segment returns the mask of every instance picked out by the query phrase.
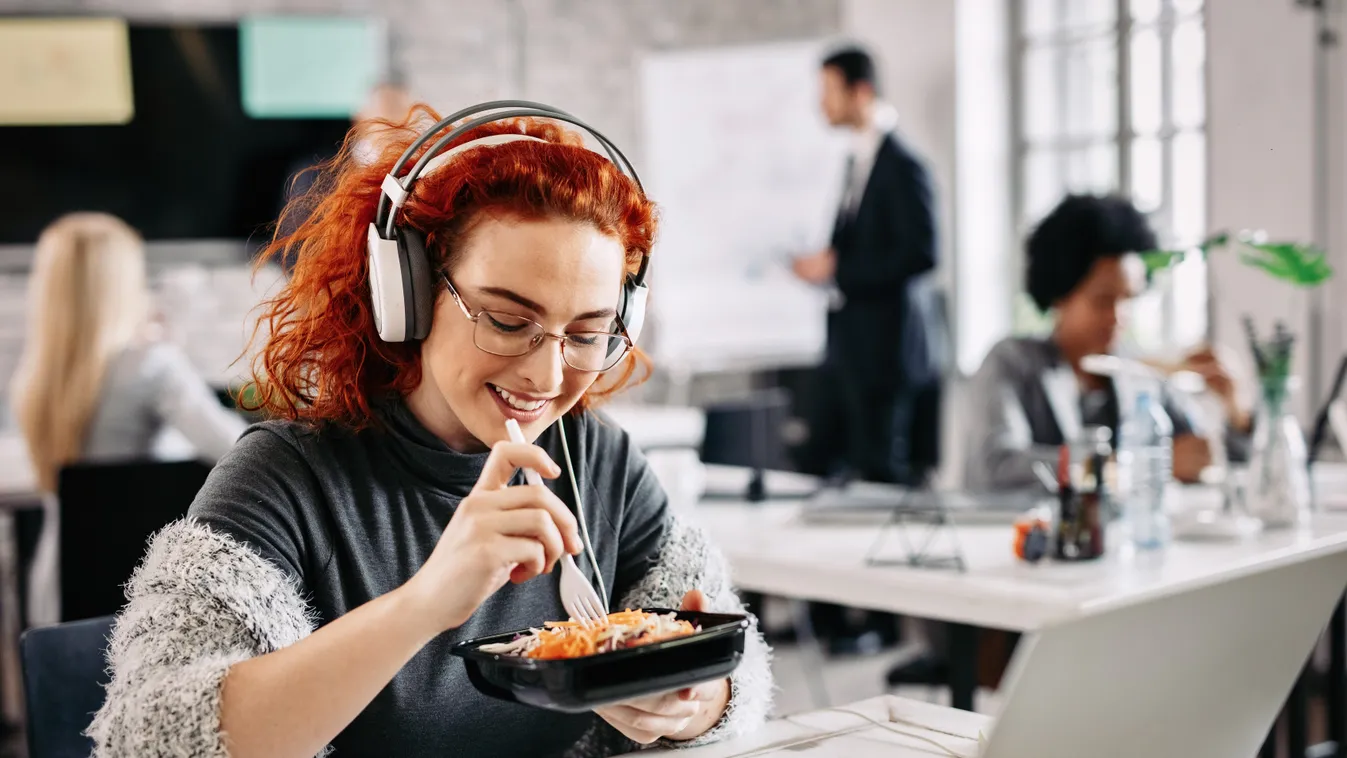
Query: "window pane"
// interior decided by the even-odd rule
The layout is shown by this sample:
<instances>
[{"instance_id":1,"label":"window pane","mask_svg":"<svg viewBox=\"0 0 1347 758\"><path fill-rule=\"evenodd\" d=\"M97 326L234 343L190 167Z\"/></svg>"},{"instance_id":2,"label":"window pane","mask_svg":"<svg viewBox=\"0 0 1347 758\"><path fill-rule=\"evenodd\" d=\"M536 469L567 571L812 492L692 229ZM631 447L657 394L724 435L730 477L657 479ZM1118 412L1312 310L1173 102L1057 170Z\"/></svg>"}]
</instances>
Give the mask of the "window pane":
<instances>
[{"instance_id":1,"label":"window pane","mask_svg":"<svg viewBox=\"0 0 1347 758\"><path fill-rule=\"evenodd\" d=\"M1137 23L1150 23L1156 21L1160 15L1161 0L1132 0L1129 4L1132 18Z\"/></svg>"},{"instance_id":2,"label":"window pane","mask_svg":"<svg viewBox=\"0 0 1347 758\"><path fill-rule=\"evenodd\" d=\"M1207 263L1201 255L1189 255L1178 265L1172 269L1172 287L1174 323L1173 328L1174 345L1184 347L1198 344L1206 339L1208 294L1207 281Z\"/></svg>"},{"instance_id":3,"label":"window pane","mask_svg":"<svg viewBox=\"0 0 1347 758\"><path fill-rule=\"evenodd\" d=\"M1117 151L1115 143L1108 143L1071 151L1067 156L1066 175L1066 190L1070 192L1098 194L1111 192L1117 190Z\"/></svg>"},{"instance_id":4,"label":"window pane","mask_svg":"<svg viewBox=\"0 0 1347 758\"><path fill-rule=\"evenodd\" d=\"M1150 213L1160 208L1163 202L1162 154L1159 139L1152 137L1134 139L1131 150L1132 198L1138 209L1145 213Z\"/></svg>"},{"instance_id":5,"label":"window pane","mask_svg":"<svg viewBox=\"0 0 1347 758\"><path fill-rule=\"evenodd\" d=\"M1173 232L1178 243L1186 245L1198 243L1206 232L1206 181L1205 136L1199 132L1187 132L1176 135L1173 141Z\"/></svg>"},{"instance_id":6,"label":"window pane","mask_svg":"<svg viewBox=\"0 0 1347 758\"><path fill-rule=\"evenodd\" d=\"M1174 0L1174 5L1176 13L1180 15L1187 15L1200 13L1204 5L1203 0Z\"/></svg>"},{"instance_id":7,"label":"window pane","mask_svg":"<svg viewBox=\"0 0 1347 758\"><path fill-rule=\"evenodd\" d=\"M1167 274L1159 274L1151 283L1150 287L1129 303L1120 314L1123 319L1123 339L1126 344L1144 354L1157 352L1163 347L1165 334L1164 323L1164 299L1167 288Z\"/></svg>"},{"instance_id":8,"label":"window pane","mask_svg":"<svg viewBox=\"0 0 1347 758\"><path fill-rule=\"evenodd\" d=\"M1111 40L1100 40L1067 47L1066 73L1065 133L1072 137L1113 137L1118 130L1117 97L1117 71L1115 47Z\"/></svg>"},{"instance_id":9,"label":"window pane","mask_svg":"<svg viewBox=\"0 0 1347 758\"><path fill-rule=\"evenodd\" d=\"M1199 127L1203 122L1205 114L1204 87L1204 67L1206 54L1204 28L1199 20L1189 20L1176 25L1172 41L1174 71L1173 92L1173 110L1175 126L1179 128Z\"/></svg>"},{"instance_id":10,"label":"window pane","mask_svg":"<svg viewBox=\"0 0 1347 758\"><path fill-rule=\"evenodd\" d=\"M1027 225L1034 225L1061 200L1064 193L1061 177L1059 173L1060 156L1057 152L1049 150L1035 150L1028 153L1025 163L1025 176L1024 217L1022 221Z\"/></svg>"},{"instance_id":11,"label":"window pane","mask_svg":"<svg viewBox=\"0 0 1347 758\"><path fill-rule=\"evenodd\" d=\"M1060 20L1057 11L1057 0L1025 0L1021 3L1023 32L1025 36L1034 37L1044 36L1052 33L1059 25Z\"/></svg>"},{"instance_id":12,"label":"window pane","mask_svg":"<svg viewBox=\"0 0 1347 758\"><path fill-rule=\"evenodd\" d=\"M1023 127L1026 138L1031 141L1042 141L1056 136L1060 130L1057 92L1056 63L1061 48L1050 46L1030 47L1025 54L1023 62Z\"/></svg>"},{"instance_id":13,"label":"window pane","mask_svg":"<svg viewBox=\"0 0 1347 758\"><path fill-rule=\"evenodd\" d=\"M1070 0L1064 4L1064 27L1073 30L1101 30L1115 23L1116 17L1116 0Z\"/></svg>"},{"instance_id":14,"label":"window pane","mask_svg":"<svg viewBox=\"0 0 1347 758\"><path fill-rule=\"evenodd\" d=\"M1130 97L1132 125L1134 133L1148 134L1160 131L1162 118L1162 82L1159 35L1152 29L1144 29L1132 35L1130 70Z\"/></svg>"}]
</instances>

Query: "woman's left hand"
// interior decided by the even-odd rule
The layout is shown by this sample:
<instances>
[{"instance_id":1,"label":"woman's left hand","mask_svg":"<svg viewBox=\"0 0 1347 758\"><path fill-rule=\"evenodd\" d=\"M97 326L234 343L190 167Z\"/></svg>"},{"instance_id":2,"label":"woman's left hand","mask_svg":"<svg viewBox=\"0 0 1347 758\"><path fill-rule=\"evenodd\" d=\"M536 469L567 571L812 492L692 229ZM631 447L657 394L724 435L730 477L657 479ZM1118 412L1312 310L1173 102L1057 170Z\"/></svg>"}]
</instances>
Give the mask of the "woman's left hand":
<instances>
[{"instance_id":1,"label":"woman's left hand","mask_svg":"<svg viewBox=\"0 0 1347 758\"><path fill-rule=\"evenodd\" d=\"M687 688L596 709L596 713L626 737L642 745L650 744L659 739L690 740L700 736L718 723L727 708L730 695L729 679L722 679ZM705 597L700 590L692 590L683 598L681 609L699 611L705 608Z\"/></svg>"},{"instance_id":2,"label":"woman's left hand","mask_svg":"<svg viewBox=\"0 0 1347 758\"><path fill-rule=\"evenodd\" d=\"M1202 376L1209 390L1220 399L1225 409L1229 423L1236 431L1247 432L1251 426L1251 417L1247 410L1240 404L1236 383L1228 366L1211 347L1204 347L1187 355L1179 368L1192 371Z\"/></svg>"}]
</instances>

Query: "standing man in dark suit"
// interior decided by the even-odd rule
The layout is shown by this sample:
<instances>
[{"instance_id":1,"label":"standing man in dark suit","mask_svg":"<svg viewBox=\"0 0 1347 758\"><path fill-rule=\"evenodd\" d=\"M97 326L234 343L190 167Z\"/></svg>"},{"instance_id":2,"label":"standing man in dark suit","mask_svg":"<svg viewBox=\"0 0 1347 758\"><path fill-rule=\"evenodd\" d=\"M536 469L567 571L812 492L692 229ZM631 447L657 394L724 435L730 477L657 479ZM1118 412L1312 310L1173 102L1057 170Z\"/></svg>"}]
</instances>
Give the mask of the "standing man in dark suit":
<instances>
[{"instance_id":1,"label":"standing man in dark suit","mask_svg":"<svg viewBox=\"0 0 1347 758\"><path fill-rule=\"evenodd\" d=\"M862 49L846 47L822 61L822 110L830 124L852 132L843 193L829 249L795 260L794 271L802 280L835 290L828 321L826 358L820 370L808 441L800 452L802 467L820 475L885 482L918 483L925 474L910 465L915 400L939 381L940 363L930 274L938 262L933 190L926 167L893 132L891 110L878 101L874 60Z\"/></svg>"}]
</instances>

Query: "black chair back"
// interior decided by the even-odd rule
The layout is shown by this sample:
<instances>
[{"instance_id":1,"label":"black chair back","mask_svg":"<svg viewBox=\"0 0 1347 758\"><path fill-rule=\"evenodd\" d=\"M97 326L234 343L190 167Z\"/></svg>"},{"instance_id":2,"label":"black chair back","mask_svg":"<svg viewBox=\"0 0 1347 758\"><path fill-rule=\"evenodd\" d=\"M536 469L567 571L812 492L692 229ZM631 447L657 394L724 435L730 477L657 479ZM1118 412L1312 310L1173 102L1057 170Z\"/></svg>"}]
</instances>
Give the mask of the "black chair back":
<instances>
[{"instance_id":1,"label":"black chair back","mask_svg":"<svg viewBox=\"0 0 1347 758\"><path fill-rule=\"evenodd\" d=\"M123 587L144 555L148 538L162 527L184 516L212 467L198 461L78 464L61 469L58 479L58 498L60 502L60 592L62 621L68 621L116 614L125 603Z\"/></svg>"},{"instance_id":2,"label":"black chair back","mask_svg":"<svg viewBox=\"0 0 1347 758\"><path fill-rule=\"evenodd\" d=\"M28 630L21 638L20 648L27 709L27 739L30 758L88 758L95 746L84 734L97 710L102 706L109 677L106 670L105 652L113 621L111 616Z\"/></svg>"}]
</instances>

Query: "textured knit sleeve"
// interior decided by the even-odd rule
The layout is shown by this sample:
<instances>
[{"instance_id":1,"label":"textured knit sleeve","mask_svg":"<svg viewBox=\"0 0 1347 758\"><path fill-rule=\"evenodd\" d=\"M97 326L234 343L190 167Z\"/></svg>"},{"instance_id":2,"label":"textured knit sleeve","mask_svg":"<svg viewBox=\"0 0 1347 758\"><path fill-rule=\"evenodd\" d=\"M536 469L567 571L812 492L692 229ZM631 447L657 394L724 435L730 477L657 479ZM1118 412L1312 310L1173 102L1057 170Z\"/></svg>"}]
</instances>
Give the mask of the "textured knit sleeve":
<instances>
[{"instance_id":1,"label":"textured knit sleeve","mask_svg":"<svg viewBox=\"0 0 1347 758\"><path fill-rule=\"evenodd\" d=\"M667 496L644 456L613 423L589 425L591 454L606 462L612 471L611 461L625 461L619 481L614 482L613 499L625 503L620 524L618 558L613 589L615 608L679 608L685 594L695 589L703 591L709 612L742 613L746 611L733 589L727 561L701 528L670 511ZM720 722L698 739L685 742L663 741L664 747L684 747L701 745L751 732L764 723L772 706L774 688L770 666L770 651L753 618L746 634L744 657L731 677L731 700ZM636 751L642 747L600 720L568 754L568 758L597 758Z\"/></svg>"},{"instance_id":2,"label":"textured knit sleeve","mask_svg":"<svg viewBox=\"0 0 1347 758\"><path fill-rule=\"evenodd\" d=\"M224 677L233 664L289 646L308 635L315 626L295 580L247 546L195 520L173 523L153 538L146 557L127 585L128 604L116 620L107 655L111 678L105 702L87 731L95 744L94 758L228 758L220 726L221 689Z\"/></svg>"},{"instance_id":3,"label":"textured knit sleeve","mask_svg":"<svg viewBox=\"0 0 1347 758\"><path fill-rule=\"evenodd\" d=\"M704 530L682 517L673 517L661 546L658 559L645 576L623 599L622 607L655 607L678 608L685 594L699 588L705 595L708 611L720 613L745 613L745 608L733 590L728 563L722 553L712 544ZM758 627L756 618L746 634L744 656L731 678L731 696L727 711L719 723L699 738L683 743L669 743L676 746L694 746L743 735L755 730L765 722L771 710L774 693L770 651Z\"/></svg>"},{"instance_id":4,"label":"textured knit sleeve","mask_svg":"<svg viewBox=\"0 0 1347 758\"><path fill-rule=\"evenodd\" d=\"M710 542L702 529L680 517L669 519L657 559L642 579L623 596L620 606L633 608L654 607L677 608L685 594L694 589L701 589L706 598L708 611L723 613L744 613L744 607L732 589L728 565L722 554ZM763 725L771 711L775 689L771 671L771 652L758 628L757 619L752 619L746 635L744 656L730 678L731 695L727 710L718 724L696 739L683 742L665 740L655 744L665 747L694 747L751 733ZM599 721L568 754L566 758L600 758L641 750L642 746L628 739L605 722Z\"/></svg>"}]
</instances>

